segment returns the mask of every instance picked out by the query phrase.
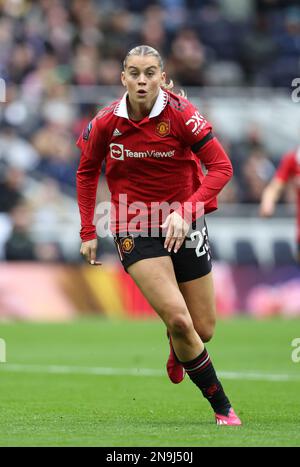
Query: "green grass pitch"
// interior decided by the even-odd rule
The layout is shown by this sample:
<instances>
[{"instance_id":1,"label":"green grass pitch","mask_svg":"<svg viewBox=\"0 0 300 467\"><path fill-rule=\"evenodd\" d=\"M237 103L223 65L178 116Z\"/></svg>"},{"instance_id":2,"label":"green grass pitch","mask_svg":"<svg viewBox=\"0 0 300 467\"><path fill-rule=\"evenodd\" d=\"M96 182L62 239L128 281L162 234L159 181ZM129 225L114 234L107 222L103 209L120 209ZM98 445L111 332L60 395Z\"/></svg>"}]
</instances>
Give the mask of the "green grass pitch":
<instances>
[{"instance_id":1,"label":"green grass pitch","mask_svg":"<svg viewBox=\"0 0 300 467\"><path fill-rule=\"evenodd\" d=\"M165 375L165 364L168 353L168 345L163 324L159 320L139 321L115 321L94 318L76 321L69 324L1 324L0 337L6 341L7 363L0 363L0 387L1 399L0 421L1 427L0 446L161 446L165 447L228 446L300 446L300 363L293 363L291 341L300 335L299 320L277 320L257 321L246 318L219 321L214 338L207 346L223 385L243 423L242 427L217 427L214 423L213 413L208 403L187 376L180 385L173 385Z\"/></svg>"}]
</instances>

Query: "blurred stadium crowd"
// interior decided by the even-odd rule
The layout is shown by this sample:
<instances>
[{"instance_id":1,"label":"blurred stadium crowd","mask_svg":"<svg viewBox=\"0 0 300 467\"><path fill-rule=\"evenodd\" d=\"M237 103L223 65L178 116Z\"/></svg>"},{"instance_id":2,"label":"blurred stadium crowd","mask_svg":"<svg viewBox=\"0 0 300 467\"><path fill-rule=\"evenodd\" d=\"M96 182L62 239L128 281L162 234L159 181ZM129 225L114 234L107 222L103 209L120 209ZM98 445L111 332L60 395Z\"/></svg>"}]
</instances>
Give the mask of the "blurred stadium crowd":
<instances>
[{"instance_id":1,"label":"blurred stadium crowd","mask_svg":"<svg viewBox=\"0 0 300 467\"><path fill-rule=\"evenodd\" d=\"M53 238L51 231L57 231L68 240L72 236L79 242L78 234L74 227L79 221L76 204L75 177L79 156L75 143L79 134L100 106L106 103L104 95L95 103L71 99L71 93L86 86L119 86L121 64L128 49L140 43L146 43L160 50L164 57L167 74L175 83L176 87L236 86L240 87L263 86L288 88L295 77L300 76L300 6L298 0L141 0L39 0L1 0L0 5L0 77L6 82L6 99L0 106L0 258L11 260L19 259L48 261L67 260L81 260L68 255ZM271 154L264 145L263 135L254 125L240 141L225 141L226 147L235 167L235 178L221 195L221 201L229 203L258 203L263 189L271 178L278 162L279 154ZM43 233L41 239L40 226L47 226L48 236ZM287 201L293 198L288 193Z\"/></svg>"}]
</instances>

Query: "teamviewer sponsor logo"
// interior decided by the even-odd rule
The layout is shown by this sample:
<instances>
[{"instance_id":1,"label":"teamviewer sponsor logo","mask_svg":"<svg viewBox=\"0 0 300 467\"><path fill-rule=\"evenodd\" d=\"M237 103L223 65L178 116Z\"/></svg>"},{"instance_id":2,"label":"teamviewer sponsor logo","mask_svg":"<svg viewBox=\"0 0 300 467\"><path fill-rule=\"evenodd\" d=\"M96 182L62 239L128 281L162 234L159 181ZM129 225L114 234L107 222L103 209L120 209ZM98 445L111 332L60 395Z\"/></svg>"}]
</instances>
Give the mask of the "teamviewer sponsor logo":
<instances>
[{"instance_id":1,"label":"teamviewer sponsor logo","mask_svg":"<svg viewBox=\"0 0 300 467\"><path fill-rule=\"evenodd\" d=\"M126 157L133 158L169 158L174 156L175 154L175 150L165 151L160 151L150 150L137 152L129 149L125 149Z\"/></svg>"},{"instance_id":2,"label":"teamviewer sponsor logo","mask_svg":"<svg viewBox=\"0 0 300 467\"><path fill-rule=\"evenodd\" d=\"M110 155L112 159L120 160L124 160L124 146L121 144L110 143Z\"/></svg>"},{"instance_id":3,"label":"teamviewer sponsor logo","mask_svg":"<svg viewBox=\"0 0 300 467\"><path fill-rule=\"evenodd\" d=\"M124 160L124 157L129 158L137 158L141 159L146 158L154 158L158 159L163 158L172 158L175 154L175 150L165 151L148 150L142 151L133 151L129 149L124 149L124 144L120 144L110 143L110 155L112 159L119 160Z\"/></svg>"}]
</instances>

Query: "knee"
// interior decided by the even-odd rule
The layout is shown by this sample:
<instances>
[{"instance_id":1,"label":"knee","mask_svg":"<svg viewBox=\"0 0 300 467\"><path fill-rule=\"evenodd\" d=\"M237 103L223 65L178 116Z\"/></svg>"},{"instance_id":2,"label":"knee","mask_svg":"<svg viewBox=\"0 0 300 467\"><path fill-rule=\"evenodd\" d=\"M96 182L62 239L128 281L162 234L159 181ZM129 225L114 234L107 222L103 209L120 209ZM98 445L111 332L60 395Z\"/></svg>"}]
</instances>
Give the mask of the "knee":
<instances>
[{"instance_id":1,"label":"knee","mask_svg":"<svg viewBox=\"0 0 300 467\"><path fill-rule=\"evenodd\" d=\"M168 324L168 329L172 336L185 336L190 330L193 327L191 319L187 316L183 314L175 314L170 320Z\"/></svg>"},{"instance_id":2,"label":"knee","mask_svg":"<svg viewBox=\"0 0 300 467\"><path fill-rule=\"evenodd\" d=\"M201 328L197 330L199 335L201 339L204 343L209 342L212 338L214 334L215 326L215 321L212 321L208 323L200 327Z\"/></svg>"}]
</instances>

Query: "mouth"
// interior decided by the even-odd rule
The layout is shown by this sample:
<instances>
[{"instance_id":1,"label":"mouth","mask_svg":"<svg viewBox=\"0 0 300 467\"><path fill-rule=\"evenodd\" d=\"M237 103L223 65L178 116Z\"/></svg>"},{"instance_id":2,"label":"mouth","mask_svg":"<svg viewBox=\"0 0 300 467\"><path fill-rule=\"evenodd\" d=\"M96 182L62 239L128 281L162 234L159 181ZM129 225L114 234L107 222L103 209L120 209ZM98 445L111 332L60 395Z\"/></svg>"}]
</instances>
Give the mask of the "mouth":
<instances>
[{"instance_id":1,"label":"mouth","mask_svg":"<svg viewBox=\"0 0 300 467\"><path fill-rule=\"evenodd\" d=\"M143 90L138 90L137 93L139 96L145 96L147 93L147 91Z\"/></svg>"}]
</instances>

